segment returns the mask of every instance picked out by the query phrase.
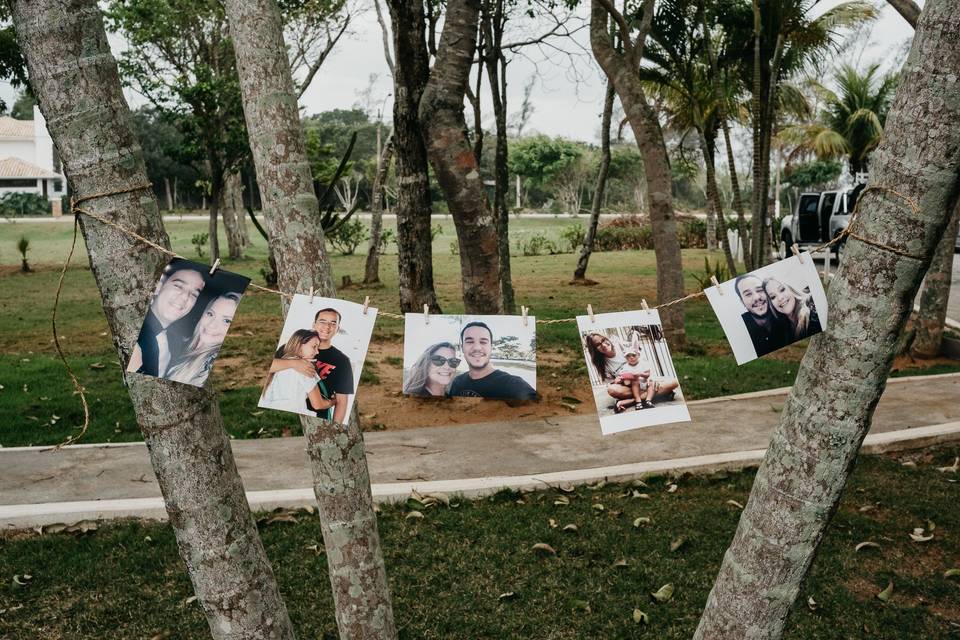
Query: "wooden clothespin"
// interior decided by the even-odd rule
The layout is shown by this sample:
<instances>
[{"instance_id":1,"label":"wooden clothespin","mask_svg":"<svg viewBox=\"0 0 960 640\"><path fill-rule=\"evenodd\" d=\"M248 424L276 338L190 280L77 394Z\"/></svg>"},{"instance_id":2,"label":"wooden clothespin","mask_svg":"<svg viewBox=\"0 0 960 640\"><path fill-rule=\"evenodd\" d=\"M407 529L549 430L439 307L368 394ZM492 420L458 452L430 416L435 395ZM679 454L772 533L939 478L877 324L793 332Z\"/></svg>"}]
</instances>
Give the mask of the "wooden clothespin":
<instances>
[{"instance_id":1,"label":"wooden clothespin","mask_svg":"<svg viewBox=\"0 0 960 640\"><path fill-rule=\"evenodd\" d=\"M798 245L795 243L791 245L791 250L794 256L796 256L801 264L804 264L804 259L800 253Z\"/></svg>"},{"instance_id":2,"label":"wooden clothespin","mask_svg":"<svg viewBox=\"0 0 960 640\"><path fill-rule=\"evenodd\" d=\"M429 305L424 303L423 308L423 312L424 316L425 324L429 324Z\"/></svg>"},{"instance_id":3,"label":"wooden clothespin","mask_svg":"<svg viewBox=\"0 0 960 640\"><path fill-rule=\"evenodd\" d=\"M645 299L641 299L641 306L644 311L648 312L651 310L650 309L646 300Z\"/></svg>"},{"instance_id":4,"label":"wooden clothespin","mask_svg":"<svg viewBox=\"0 0 960 640\"><path fill-rule=\"evenodd\" d=\"M591 323L595 323L595 319L593 311L592 306L593 305L589 304L587 306L587 313L590 319Z\"/></svg>"},{"instance_id":5,"label":"wooden clothespin","mask_svg":"<svg viewBox=\"0 0 960 640\"><path fill-rule=\"evenodd\" d=\"M710 276L710 280L713 286L716 288L719 295L723 295L722 290L720 287L720 285L716 276Z\"/></svg>"},{"instance_id":6,"label":"wooden clothespin","mask_svg":"<svg viewBox=\"0 0 960 640\"><path fill-rule=\"evenodd\" d=\"M528 307L521 305L522 320L523 326L527 327L528 321Z\"/></svg>"},{"instance_id":7,"label":"wooden clothespin","mask_svg":"<svg viewBox=\"0 0 960 640\"><path fill-rule=\"evenodd\" d=\"M211 267L209 273L212 277L219 266L220 262L220 258L217 258Z\"/></svg>"},{"instance_id":8,"label":"wooden clothespin","mask_svg":"<svg viewBox=\"0 0 960 640\"><path fill-rule=\"evenodd\" d=\"M363 305L362 311L363 315L367 315L370 300L370 296L365 296L365 299Z\"/></svg>"},{"instance_id":9,"label":"wooden clothespin","mask_svg":"<svg viewBox=\"0 0 960 640\"><path fill-rule=\"evenodd\" d=\"M311 286L309 292L309 304L313 305L315 289L314 286Z\"/></svg>"}]
</instances>

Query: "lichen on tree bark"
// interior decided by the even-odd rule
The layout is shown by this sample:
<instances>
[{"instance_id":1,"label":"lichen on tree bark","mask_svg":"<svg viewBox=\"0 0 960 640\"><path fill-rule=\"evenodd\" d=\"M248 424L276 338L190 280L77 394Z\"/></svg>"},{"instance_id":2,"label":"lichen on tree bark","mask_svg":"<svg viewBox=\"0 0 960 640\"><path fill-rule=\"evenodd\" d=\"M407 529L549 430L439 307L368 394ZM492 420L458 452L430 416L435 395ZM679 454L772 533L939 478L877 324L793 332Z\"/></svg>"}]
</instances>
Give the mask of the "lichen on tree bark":
<instances>
[{"instance_id":1,"label":"lichen on tree bark","mask_svg":"<svg viewBox=\"0 0 960 640\"><path fill-rule=\"evenodd\" d=\"M154 468L179 548L214 639L293 638L292 626L250 512L213 391L135 374L125 376L132 404ZM130 113L122 94L116 63L111 54L100 13L94 0L19 0L12 3L14 25L29 68L31 82L73 192L78 197L127 189L148 183L143 158L130 124ZM80 223L94 276L120 361L126 364L135 343L157 279L168 257L146 248L135 239L97 221L81 216ZM169 249L155 197L148 189L86 201L83 206Z\"/></svg>"},{"instance_id":2,"label":"lichen on tree bark","mask_svg":"<svg viewBox=\"0 0 960 640\"><path fill-rule=\"evenodd\" d=\"M877 188L864 192L855 224L856 234L914 256L910 257L849 238L841 268L829 288L829 321L826 331L812 339L797 377L712 590L695 637L704 639L779 638L853 467L860 444L870 428L873 412L885 387L897 343L934 250L957 200L960 171L960 78L960 5L952 0L930 0L925 6L897 95L887 117L884 139L874 155L871 184ZM914 213L909 202L919 204Z\"/></svg>"}]
</instances>

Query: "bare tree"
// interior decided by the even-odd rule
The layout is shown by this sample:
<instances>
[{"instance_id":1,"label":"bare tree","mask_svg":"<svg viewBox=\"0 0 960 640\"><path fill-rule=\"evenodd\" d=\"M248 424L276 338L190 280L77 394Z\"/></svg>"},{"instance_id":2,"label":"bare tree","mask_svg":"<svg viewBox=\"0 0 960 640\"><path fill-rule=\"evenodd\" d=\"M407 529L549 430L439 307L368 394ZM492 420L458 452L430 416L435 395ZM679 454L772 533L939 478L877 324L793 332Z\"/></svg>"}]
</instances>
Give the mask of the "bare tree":
<instances>
[{"instance_id":1,"label":"bare tree","mask_svg":"<svg viewBox=\"0 0 960 640\"><path fill-rule=\"evenodd\" d=\"M902 80L886 121L885 136L874 155L871 182L863 193L843 262L829 292L830 323L825 333L813 337L756 478L750 497L712 589L695 639L781 638L786 621L855 464L858 449L866 435L892 365L896 347L922 279L957 202L960 173L960 101L952 99L960 93L960 4L952 0L927 0Z\"/></svg>"},{"instance_id":2,"label":"bare tree","mask_svg":"<svg viewBox=\"0 0 960 640\"><path fill-rule=\"evenodd\" d=\"M480 0L450 0L447 4L440 44L434 66L420 100L419 115L429 158L454 220L458 235L464 307L468 313L498 313L502 310L500 290L498 241L494 219L487 199L477 161L465 131L464 100L472 61L475 54L479 20Z\"/></svg>"},{"instance_id":3,"label":"bare tree","mask_svg":"<svg viewBox=\"0 0 960 640\"><path fill-rule=\"evenodd\" d=\"M284 18L284 33L290 64L295 80L298 99L308 89L320 68L332 52L338 42L347 31L353 16L359 12L359 8L349 0L304 0L300 2L287 3L288 11Z\"/></svg>"},{"instance_id":4,"label":"bare tree","mask_svg":"<svg viewBox=\"0 0 960 640\"><path fill-rule=\"evenodd\" d=\"M307 160L305 139L298 111L297 96L289 64L283 51L282 18L275 0L226 0L231 35L234 39L243 105L262 194L270 240L276 258L279 287L287 292L314 290L327 297L336 295L320 222L320 213ZM313 418L301 417L311 463L339 630L342 639L397 638L391 603L374 511L364 445L355 408L344 424Z\"/></svg>"},{"instance_id":5,"label":"bare tree","mask_svg":"<svg viewBox=\"0 0 960 640\"><path fill-rule=\"evenodd\" d=\"M252 518L219 411L214 390L177 384L138 374L125 374L125 383L155 471L178 546L214 639L294 638L293 629ZM135 190L148 182L143 157L131 125L131 115L122 93L116 62L111 53L96 0L17 0L11 4L17 36L28 65L32 90L37 98L76 198L91 197L82 207L169 249L169 243L156 202L148 190ZM81 215L78 221L89 253L91 267L120 362L127 364L165 256L147 249L138 240L92 218ZM129 191L102 198L95 194Z\"/></svg>"},{"instance_id":6,"label":"bare tree","mask_svg":"<svg viewBox=\"0 0 960 640\"><path fill-rule=\"evenodd\" d=\"M370 245L365 264L365 274L363 284L370 285L379 284L379 259L382 249L382 219L384 195L384 189L390 164L393 160L394 148L391 137L378 156L376 173L372 187L371 219Z\"/></svg>"},{"instance_id":7,"label":"bare tree","mask_svg":"<svg viewBox=\"0 0 960 640\"><path fill-rule=\"evenodd\" d=\"M387 0L392 22L395 67L394 74L393 140L395 151L395 168L397 187L396 203L394 209L396 216L400 307L403 312L421 311L425 304L434 314L440 311L434 288L432 263L431 204L428 157L419 119L419 103L429 75L429 55L424 7L422 0Z\"/></svg>"},{"instance_id":8,"label":"bare tree","mask_svg":"<svg viewBox=\"0 0 960 640\"><path fill-rule=\"evenodd\" d=\"M608 79L606 87L604 103L602 112L600 161L591 208L591 219L581 247L581 251L573 277L573 283L586 283L586 272L593 249L611 161L610 138L611 123L615 97L615 91L612 83Z\"/></svg>"},{"instance_id":9,"label":"bare tree","mask_svg":"<svg viewBox=\"0 0 960 640\"><path fill-rule=\"evenodd\" d=\"M654 0L644 0L641 20L637 35L633 36L631 26L610 0L591 0L591 43L595 57L617 92L643 158L649 198L650 217L657 263L657 297L663 302L683 297L682 263L672 199L672 182L668 158L657 113L648 102L639 73L645 41L649 33L654 10ZM682 305L674 305L661 311L664 328L673 343L683 345L685 341L685 332ZM614 48L609 27L611 18L622 42L622 52Z\"/></svg>"}]
</instances>

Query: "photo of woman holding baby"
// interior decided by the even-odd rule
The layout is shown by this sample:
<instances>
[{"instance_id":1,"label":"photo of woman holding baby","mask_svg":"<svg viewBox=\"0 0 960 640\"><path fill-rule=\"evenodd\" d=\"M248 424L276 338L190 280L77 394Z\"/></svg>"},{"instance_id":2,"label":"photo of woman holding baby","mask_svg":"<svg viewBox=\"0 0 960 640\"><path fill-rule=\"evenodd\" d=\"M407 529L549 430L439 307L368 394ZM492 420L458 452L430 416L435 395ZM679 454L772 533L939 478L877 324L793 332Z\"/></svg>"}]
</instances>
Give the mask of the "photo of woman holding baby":
<instances>
[{"instance_id":1,"label":"photo of woman holding baby","mask_svg":"<svg viewBox=\"0 0 960 640\"><path fill-rule=\"evenodd\" d=\"M640 346L640 334L634 330L625 344L620 341L597 332L588 333L584 341L590 360L600 377L606 384L606 393L616 401L612 406L614 413L619 414L632 406L635 410L655 408L654 398L660 396L666 399L672 399L679 384L676 378L658 375L653 364L647 358Z\"/></svg>"}]
</instances>

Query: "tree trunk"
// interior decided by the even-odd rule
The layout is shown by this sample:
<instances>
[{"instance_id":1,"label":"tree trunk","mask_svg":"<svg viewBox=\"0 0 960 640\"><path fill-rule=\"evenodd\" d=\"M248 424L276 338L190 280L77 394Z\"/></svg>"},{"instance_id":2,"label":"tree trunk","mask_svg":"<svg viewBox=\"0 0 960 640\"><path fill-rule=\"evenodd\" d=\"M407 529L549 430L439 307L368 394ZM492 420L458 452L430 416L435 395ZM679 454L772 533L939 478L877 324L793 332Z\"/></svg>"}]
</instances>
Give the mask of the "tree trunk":
<instances>
[{"instance_id":1,"label":"tree trunk","mask_svg":"<svg viewBox=\"0 0 960 640\"><path fill-rule=\"evenodd\" d=\"M297 95L284 45L281 14L275 0L228 0L225 4L235 50L245 117L264 206L272 212L266 217L271 243L277 260L279 287L286 291L306 291L313 286L320 296L336 295L319 220L319 204L315 195L298 108ZM389 639L397 636L372 499L364 444L355 407L345 426L316 418L301 417L311 464L339 631L342 639Z\"/></svg>"},{"instance_id":2,"label":"tree trunk","mask_svg":"<svg viewBox=\"0 0 960 640\"><path fill-rule=\"evenodd\" d=\"M762 239L763 228L762 213L765 207L761 204L766 197L762 190L762 163L763 153L762 102L763 88L761 64L761 12L759 0L753 0L754 36L752 89L751 95L752 145L752 202L750 243L748 251L750 255L750 269L760 267L764 264L759 258L759 244Z\"/></svg>"},{"instance_id":3,"label":"tree trunk","mask_svg":"<svg viewBox=\"0 0 960 640\"><path fill-rule=\"evenodd\" d=\"M214 639L294 638L292 627L249 509L213 389L187 386L136 374L125 374L129 395L155 471L178 546ZM19 42L27 61L33 91L38 98L74 194L79 197L147 184L143 155L130 125L131 116L122 94L116 63L112 56L96 1L18 0L11 4ZM121 363L127 364L158 276L168 258L92 218L81 216L79 222L90 258L90 266L101 295L104 311ZM169 248L156 200L144 190L90 200L81 206Z\"/></svg>"},{"instance_id":4,"label":"tree trunk","mask_svg":"<svg viewBox=\"0 0 960 640\"><path fill-rule=\"evenodd\" d=\"M499 276L502 309L504 313L511 314L515 313L515 297L512 281L510 261L509 228L509 213L506 202L509 188L508 152L506 60L501 48L504 25L504 0L492 0L493 8L492 13L487 1L483 14L483 30L488 47L488 52L484 58L487 68L487 73L496 125L496 140L494 166L495 188L493 210L498 242Z\"/></svg>"},{"instance_id":5,"label":"tree trunk","mask_svg":"<svg viewBox=\"0 0 960 640\"><path fill-rule=\"evenodd\" d=\"M390 164L393 158L394 148L392 138L389 138L378 159L378 166L372 189L371 218L371 238L365 265L365 274L363 283L367 285L379 284L379 259L381 252L383 201L383 188L389 169Z\"/></svg>"},{"instance_id":6,"label":"tree trunk","mask_svg":"<svg viewBox=\"0 0 960 640\"><path fill-rule=\"evenodd\" d=\"M682 298L684 293L681 255L677 234L677 226L672 204L672 182L668 158L661 128L656 114L647 101L636 66L613 48L608 28L608 13L597 0L593 0L591 7L591 44L594 55L607 77L613 84L635 136L643 160L649 201L649 208L657 266L657 296L660 303ZM683 305L678 304L660 310L664 331L678 348L685 343ZM653 1L647 0L644 5L644 13L653 11ZM643 47L642 38L634 46Z\"/></svg>"},{"instance_id":7,"label":"tree trunk","mask_svg":"<svg viewBox=\"0 0 960 640\"><path fill-rule=\"evenodd\" d=\"M496 314L501 312L500 273L497 233L477 162L467 136L464 112L464 98L476 44L480 0L449 0L435 64L420 101L419 115L430 162L454 220L458 237L464 307L466 312Z\"/></svg>"},{"instance_id":8,"label":"tree trunk","mask_svg":"<svg viewBox=\"0 0 960 640\"><path fill-rule=\"evenodd\" d=\"M167 209L168 211L172 211L173 207L173 199L171 190L171 186L169 177L164 177L165 193L166 197Z\"/></svg>"},{"instance_id":9,"label":"tree trunk","mask_svg":"<svg viewBox=\"0 0 960 640\"><path fill-rule=\"evenodd\" d=\"M440 313L433 282L431 220L431 202L427 153L418 114L420 100L429 75L429 55L426 43L426 27L423 3L404 0L388 0L393 29L394 55L394 76L393 139L395 151L395 170L397 182L397 196L394 211L396 216L400 307L402 312L422 312L423 304L427 305L432 313Z\"/></svg>"},{"instance_id":10,"label":"tree trunk","mask_svg":"<svg viewBox=\"0 0 960 640\"><path fill-rule=\"evenodd\" d=\"M940 354L951 286L955 244L960 224L960 204L954 210L949 224L938 244L924 282L919 304L920 308L917 315L916 332L910 352L915 358L934 358Z\"/></svg>"},{"instance_id":11,"label":"tree trunk","mask_svg":"<svg viewBox=\"0 0 960 640\"><path fill-rule=\"evenodd\" d=\"M223 187L223 173L218 162L209 162L211 180L208 234L208 238L211 254L210 260L212 265L220 256L219 248L218 225L218 221L221 195Z\"/></svg>"},{"instance_id":12,"label":"tree trunk","mask_svg":"<svg viewBox=\"0 0 960 640\"><path fill-rule=\"evenodd\" d=\"M241 227L246 217L242 202L242 187L240 173L228 173L224 181L220 196L219 207L224 223L228 246L228 254L231 259L243 259L244 250L249 240L244 240L245 225Z\"/></svg>"},{"instance_id":13,"label":"tree trunk","mask_svg":"<svg viewBox=\"0 0 960 640\"><path fill-rule=\"evenodd\" d=\"M889 4L915 29L921 12L920 7L912 0L888 0Z\"/></svg>"},{"instance_id":14,"label":"tree trunk","mask_svg":"<svg viewBox=\"0 0 960 640\"><path fill-rule=\"evenodd\" d=\"M727 232L727 226L724 218L722 204L716 180L715 159L715 132L711 132L710 140L702 130L698 130L700 144L704 159L706 170L707 193L710 206L716 213L719 223L721 238L721 244L729 273L732 277L738 274L736 264L729 243Z\"/></svg>"},{"instance_id":15,"label":"tree trunk","mask_svg":"<svg viewBox=\"0 0 960 640\"><path fill-rule=\"evenodd\" d=\"M573 277L575 281L585 281L589 260L592 254L599 221L601 206L604 199L605 189L611 160L610 139L610 129L615 96L615 91L612 81L607 81L602 117L601 130L601 150L600 161L591 208L591 216L589 226L584 238L580 253Z\"/></svg>"},{"instance_id":16,"label":"tree trunk","mask_svg":"<svg viewBox=\"0 0 960 640\"><path fill-rule=\"evenodd\" d=\"M729 133L729 124L724 117L721 122L727 159L731 182L733 205L737 215L738 244L743 257L744 265L747 272L753 271L753 262L750 257L749 244L749 234L741 190Z\"/></svg>"},{"instance_id":17,"label":"tree trunk","mask_svg":"<svg viewBox=\"0 0 960 640\"><path fill-rule=\"evenodd\" d=\"M860 207L855 229L860 236L918 257L908 257L849 237L843 263L829 290L829 328L811 341L757 476L749 499L708 601L695 638L714 640L781 637L786 620L854 466L857 451L869 429L873 412L883 391L899 339L924 274L957 202L960 171L960 102L952 98L960 93L960 4L950 0L929 0L924 9L897 95L887 116L884 139L874 155L871 183L878 186L860 196L871 200ZM907 199L917 202L920 210L912 212Z\"/></svg>"}]
</instances>

